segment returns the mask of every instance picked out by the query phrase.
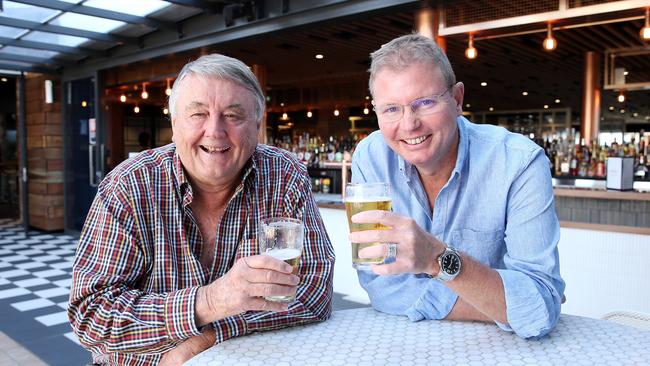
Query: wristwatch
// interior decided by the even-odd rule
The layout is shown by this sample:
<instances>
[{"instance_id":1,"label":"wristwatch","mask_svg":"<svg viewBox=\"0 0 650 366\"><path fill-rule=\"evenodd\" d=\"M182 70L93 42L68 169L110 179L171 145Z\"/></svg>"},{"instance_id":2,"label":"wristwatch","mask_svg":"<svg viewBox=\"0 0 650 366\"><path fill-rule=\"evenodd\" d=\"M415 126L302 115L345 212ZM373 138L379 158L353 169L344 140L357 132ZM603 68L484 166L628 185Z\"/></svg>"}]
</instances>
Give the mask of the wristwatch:
<instances>
[{"instance_id":1,"label":"wristwatch","mask_svg":"<svg viewBox=\"0 0 650 366\"><path fill-rule=\"evenodd\" d=\"M452 247L446 247L445 251L439 256L437 260L439 265L439 272L437 276L433 277L434 278L441 281L450 281L454 279L460 272L461 268L461 258L457 250Z\"/></svg>"}]
</instances>

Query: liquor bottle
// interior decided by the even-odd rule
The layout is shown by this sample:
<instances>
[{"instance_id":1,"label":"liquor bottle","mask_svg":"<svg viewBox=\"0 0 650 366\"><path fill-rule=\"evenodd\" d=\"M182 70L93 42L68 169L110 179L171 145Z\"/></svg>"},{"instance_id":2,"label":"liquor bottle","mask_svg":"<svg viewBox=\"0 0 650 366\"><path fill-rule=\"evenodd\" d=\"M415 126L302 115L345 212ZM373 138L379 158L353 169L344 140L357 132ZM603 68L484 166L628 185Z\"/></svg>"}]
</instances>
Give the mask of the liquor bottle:
<instances>
[{"instance_id":1,"label":"liquor bottle","mask_svg":"<svg viewBox=\"0 0 650 366\"><path fill-rule=\"evenodd\" d=\"M579 150L580 149L573 149L573 147L570 151L570 160L569 175L573 176L577 176L578 174L578 158L577 154Z\"/></svg>"}]
</instances>

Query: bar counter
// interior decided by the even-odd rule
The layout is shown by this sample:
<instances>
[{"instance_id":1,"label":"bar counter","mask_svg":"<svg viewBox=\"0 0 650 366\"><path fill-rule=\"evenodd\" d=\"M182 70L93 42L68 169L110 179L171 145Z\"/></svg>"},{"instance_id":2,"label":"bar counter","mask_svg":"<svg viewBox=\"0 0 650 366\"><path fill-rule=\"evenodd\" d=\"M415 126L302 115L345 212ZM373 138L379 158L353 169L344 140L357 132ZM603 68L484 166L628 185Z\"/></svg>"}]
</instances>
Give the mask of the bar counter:
<instances>
[{"instance_id":1,"label":"bar counter","mask_svg":"<svg viewBox=\"0 0 650 366\"><path fill-rule=\"evenodd\" d=\"M635 181L633 190L629 191L606 190L604 180L584 179L563 179L553 178L556 210L562 227L602 231L650 235L650 181ZM315 198L320 208L344 209L341 195L316 193Z\"/></svg>"}]
</instances>

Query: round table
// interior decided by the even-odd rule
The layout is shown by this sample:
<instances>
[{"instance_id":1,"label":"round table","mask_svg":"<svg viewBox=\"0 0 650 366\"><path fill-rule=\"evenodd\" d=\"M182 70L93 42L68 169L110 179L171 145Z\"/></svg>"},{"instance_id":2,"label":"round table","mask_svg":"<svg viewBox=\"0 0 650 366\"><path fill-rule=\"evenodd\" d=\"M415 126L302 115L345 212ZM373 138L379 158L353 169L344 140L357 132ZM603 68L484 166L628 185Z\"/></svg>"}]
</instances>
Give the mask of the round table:
<instances>
[{"instance_id":1,"label":"round table","mask_svg":"<svg viewBox=\"0 0 650 366\"><path fill-rule=\"evenodd\" d=\"M406 317L386 315L369 308L363 308L334 312L327 322L255 334L232 339L206 350L189 361L184 365L369 365L502 365L650 365L650 332L602 320L566 315L561 315L557 327L546 336L538 340L525 340L515 335L498 329L495 325L477 322L431 321L410 322Z\"/></svg>"}]
</instances>

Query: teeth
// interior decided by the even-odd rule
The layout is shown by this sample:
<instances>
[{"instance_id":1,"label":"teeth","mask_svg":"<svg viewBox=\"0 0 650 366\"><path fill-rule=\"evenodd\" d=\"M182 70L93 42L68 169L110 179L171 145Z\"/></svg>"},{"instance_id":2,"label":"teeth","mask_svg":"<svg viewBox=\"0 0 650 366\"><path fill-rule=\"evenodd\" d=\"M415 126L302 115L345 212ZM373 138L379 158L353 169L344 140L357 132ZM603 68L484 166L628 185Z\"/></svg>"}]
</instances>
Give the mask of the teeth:
<instances>
[{"instance_id":1,"label":"teeth","mask_svg":"<svg viewBox=\"0 0 650 366\"><path fill-rule=\"evenodd\" d=\"M205 150L209 153L223 152L224 151L228 150L228 147L218 148L220 147L211 147L203 146Z\"/></svg>"},{"instance_id":2,"label":"teeth","mask_svg":"<svg viewBox=\"0 0 650 366\"><path fill-rule=\"evenodd\" d=\"M420 137L419 137L411 139L404 139L405 142L410 145L414 145L419 144L425 140L426 138L426 136L422 136Z\"/></svg>"}]
</instances>

